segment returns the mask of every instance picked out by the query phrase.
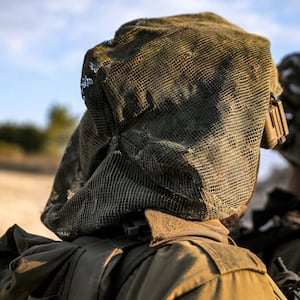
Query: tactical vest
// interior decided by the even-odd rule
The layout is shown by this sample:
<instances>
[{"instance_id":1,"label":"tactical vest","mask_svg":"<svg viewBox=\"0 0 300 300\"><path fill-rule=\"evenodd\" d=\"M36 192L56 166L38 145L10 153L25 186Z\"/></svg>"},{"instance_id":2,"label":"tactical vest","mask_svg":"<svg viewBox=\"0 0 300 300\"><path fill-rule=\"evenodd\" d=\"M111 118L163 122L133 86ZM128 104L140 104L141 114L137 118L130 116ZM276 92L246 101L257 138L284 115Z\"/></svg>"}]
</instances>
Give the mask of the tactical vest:
<instances>
[{"instance_id":1,"label":"tactical vest","mask_svg":"<svg viewBox=\"0 0 300 300\"><path fill-rule=\"evenodd\" d=\"M29 234L15 224L0 240L0 300L30 299L56 299L62 300L87 299L91 300L112 299L107 293L116 293L131 271L136 267L147 257L156 251L155 247L149 247L148 243L137 239L131 239L124 236L118 236L111 238L103 238L87 236L81 237L71 242L63 241L54 241L37 235ZM121 275L115 270L125 254L130 252L133 259L129 259ZM118 273L117 280L114 276L113 290L110 289L112 273Z\"/></svg>"}]
</instances>

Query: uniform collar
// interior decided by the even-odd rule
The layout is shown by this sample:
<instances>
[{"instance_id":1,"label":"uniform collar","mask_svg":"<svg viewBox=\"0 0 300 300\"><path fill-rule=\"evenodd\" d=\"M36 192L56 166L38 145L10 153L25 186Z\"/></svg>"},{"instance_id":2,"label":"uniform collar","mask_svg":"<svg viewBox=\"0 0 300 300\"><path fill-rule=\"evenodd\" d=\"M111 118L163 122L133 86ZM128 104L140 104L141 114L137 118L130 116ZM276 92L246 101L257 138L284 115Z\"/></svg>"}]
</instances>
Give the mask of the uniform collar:
<instances>
[{"instance_id":1,"label":"uniform collar","mask_svg":"<svg viewBox=\"0 0 300 300\"><path fill-rule=\"evenodd\" d=\"M176 239L181 237L192 236L199 236L220 242L229 243L229 236L228 238L229 231L218 219L198 222L196 221L185 220L163 212L149 209L145 211L145 215L149 224L151 229L152 239L151 245L159 244L164 241Z\"/></svg>"}]
</instances>

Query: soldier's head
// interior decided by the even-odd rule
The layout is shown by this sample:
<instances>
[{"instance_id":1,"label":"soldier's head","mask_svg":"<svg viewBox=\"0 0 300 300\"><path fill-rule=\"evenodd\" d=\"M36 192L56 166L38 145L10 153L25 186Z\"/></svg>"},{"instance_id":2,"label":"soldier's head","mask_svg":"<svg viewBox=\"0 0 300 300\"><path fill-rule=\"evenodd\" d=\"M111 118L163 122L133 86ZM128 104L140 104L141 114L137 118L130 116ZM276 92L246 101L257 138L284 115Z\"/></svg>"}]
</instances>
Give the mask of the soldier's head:
<instances>
[{"instance_id":1,"label":"soldier's head","mask_svg":"<svg viewBox=\"0 0 300 300\"><path fill-rule=\"evenodd\" d=\"M223 219L241 212L251 197L257 180L261 142L266 121L266 114L272 109L281 90L278 80L277 69L271 56L269 39L250 33L212 13L201 13L166 17L134 20L121 26L112 40L100 43L87 52L83 63L81 86L82 94L87 110L71 140L58 171L50 198L42 216L43 223L64 239L71 239L83 234L90 234L94 231L120 225L120 221L131 214L139 213L148 208L160 210L185 219L202 221L212 219ZM273 147L273 138L269 144Z\"/></svg>"},{"instance_id":2,"label":"soldier's head","mask_svg":"<svg viewBox=\"0 0 300 300\"><path fill-rule=\"evenodd\" d=\"M279 80L281 85L283 89L281 96L285 110L288 122L289 128L289 134L285 143L276 147L280 152L287 160L293 164L300 166L300 52L290 54L284 57L278 65Z\"/></svg>"}]
</instances>

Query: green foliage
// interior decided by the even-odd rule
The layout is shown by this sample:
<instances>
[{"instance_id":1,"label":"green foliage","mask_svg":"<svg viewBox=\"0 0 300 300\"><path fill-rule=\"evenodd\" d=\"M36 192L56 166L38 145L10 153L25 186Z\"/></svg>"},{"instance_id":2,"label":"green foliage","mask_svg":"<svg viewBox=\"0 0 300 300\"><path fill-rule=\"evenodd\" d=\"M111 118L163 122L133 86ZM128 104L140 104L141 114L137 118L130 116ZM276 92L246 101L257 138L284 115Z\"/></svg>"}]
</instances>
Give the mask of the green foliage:
<instances>
[{"instance_id":1,"label":"green foliage","mask_svg":"<svg viewBox=\"0 0 300 300\"><path fill-rule=\"evenodd\" d=\"M19 145L25 152L33 153L42 151L46 143L46 134L38 128L33 125L27 125L19 126L15 124L8 123L0 126L0 141L8 143L13 144Z\"/></svg>"},{"instance_id":2,"label":"green foliage","mask_svg":"<svg viewBox=\"0 0 300 300\"><path fill-rule=\"evenodd\" d=\"M47 127L46 132L48 143L48 147L57 149L59 150L65 147L66 143L73 132L77 124L77 117L71 116L68 111L67 108L63 106L56 105L49 111L48 120L48 129Z\"/></svg>"},{"instance_id":3,"label":"green foliage","mask_svg":"<svg viewBox=\"0 0 300 300\"><path fill-rule=\"evenodd\" d=\"M69 114L67 107L54 105L49 112L48 127L45 129L41 129L31 124L19 125L12 123L5 123L0 126L0 145L9 144L13 145L28 153L37 153L46 152L50 154L60 153L65 146L77 123L77 118Z\"/></svg>"},{"instance_id":4,"label":"green foliage","mask_svg":"<svg viewBox=\"0 0 300 300\"><path fill-rule=\"evenodd\" d=\"M24 152L22 148L18 145L0 140L0 158L6 159L11 157L18 160L23 158L22 157L24 156Z\"/></svg>"}]
</instances>

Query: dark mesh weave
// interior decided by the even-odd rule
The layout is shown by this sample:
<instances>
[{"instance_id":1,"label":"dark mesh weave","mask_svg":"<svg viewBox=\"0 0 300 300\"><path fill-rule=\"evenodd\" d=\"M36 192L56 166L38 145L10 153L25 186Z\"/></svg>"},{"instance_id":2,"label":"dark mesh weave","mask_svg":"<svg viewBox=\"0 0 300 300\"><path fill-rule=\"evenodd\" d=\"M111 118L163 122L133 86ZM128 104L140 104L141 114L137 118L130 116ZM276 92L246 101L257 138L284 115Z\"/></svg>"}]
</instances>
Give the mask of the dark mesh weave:
<instances>
[{"instance_id":1,"label":"dark mesh weave","mask_svg":"<svg viewBox=\"0 0 300 300\"><path fill-rule=\"evenodd\" d=\"M87 110L66 151L54 182L53 191L42 215L42 221L63 239L70 239L83 234L90 234L99 229L119 224L121 216L149 208L159 209L183 218L193 220L221 219L236 213L251 197L256 181L261 139L271 92L278 96L280 89L277 82L277 72L271 57L269 41L262 37L248 33L214 14L203 13L192 15L181 15L173 17L135 20L124 25L117 31L113 40L98 45L86 53L83 66L81 86Z\"/></svg>"}]
</instances>

